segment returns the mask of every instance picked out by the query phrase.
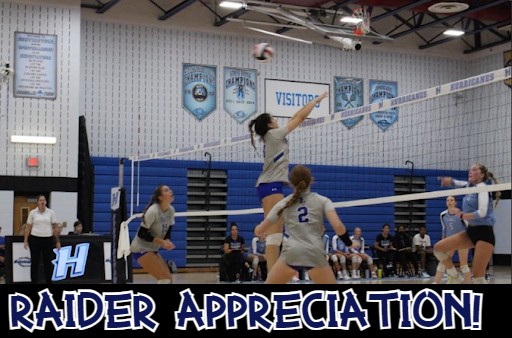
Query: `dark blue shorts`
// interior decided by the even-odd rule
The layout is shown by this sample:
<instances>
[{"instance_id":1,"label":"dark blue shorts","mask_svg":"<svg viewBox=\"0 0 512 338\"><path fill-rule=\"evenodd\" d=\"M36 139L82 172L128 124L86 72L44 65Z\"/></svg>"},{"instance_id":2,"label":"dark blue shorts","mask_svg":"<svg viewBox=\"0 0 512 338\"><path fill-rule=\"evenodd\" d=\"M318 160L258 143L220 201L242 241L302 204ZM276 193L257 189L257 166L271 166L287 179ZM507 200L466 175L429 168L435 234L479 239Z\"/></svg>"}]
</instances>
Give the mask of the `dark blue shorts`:
<instances>
[{"instance_id":1,"label":"dark blue shorts","mask_svg":"<svg viewBox=\"0 0 512 338\"><path fill-rule=\"evenodd\" d=\"M262 183L258 185L257 190L258 196L260 200L261 203L265 197L276 194L283 194L283 182L273 182L271 183Z\"/></svg>"},{"instance_id":2,"label":"dark blue shorts","mask_svg":"<svg viewBox=\"0 0 512 338\"><path fill-rule=\"evenodd\" d=\"M136 261L141 257L147 253L152 251L147 251L145 252L132 252L132 255Z\"/></svg>"}]
</instances>

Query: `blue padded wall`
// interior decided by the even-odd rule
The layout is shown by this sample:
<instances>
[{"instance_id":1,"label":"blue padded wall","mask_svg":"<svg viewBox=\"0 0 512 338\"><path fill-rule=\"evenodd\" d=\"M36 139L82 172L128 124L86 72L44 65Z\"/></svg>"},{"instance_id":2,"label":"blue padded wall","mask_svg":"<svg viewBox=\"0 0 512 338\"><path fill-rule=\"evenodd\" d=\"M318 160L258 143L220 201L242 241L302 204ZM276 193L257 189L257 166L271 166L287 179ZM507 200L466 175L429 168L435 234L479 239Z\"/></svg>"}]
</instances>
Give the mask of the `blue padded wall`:
<instances>
[{"instance_id":1,"label":"blue padded wall","mask_svg":"<svg viewBox=\"0 0 512 338\"><path fill-rule=\"evenodd\" d=\"M409 176L409 171L405 168L377 168L310 165L315 180L312 190L330 198L335 202L389 196L394 195L394 176ZM206 165L200 161L154 160L140 163L140 170L135 165L135 172L140 171L139 185L137 190L137 179L135 178L135 191L139 191L139 205L134 207L134 213L142 212L154 189L161 184L169 185L173 190L176 197L173 204L177 212L187 211L187 169L204 169ZM228 185L227 207L229 210L255 208L260 207L254 186L261 169L261 163L212 162L212 169L226 170ZM111 234L110 213L110 189L118 184L119 158L94 157L95 182L94 211L94 232L104 234ZM394 203L338 209L338 214L351 233L356 226L361 227L367 244L372 244L385 222L394 227ZM172 239L178 248L172 251L160 251L166 259L172 259L178 267L186 266L186 218L178 217L172 233ZM427 200L426 220L428 232L433 242L437 242L441 236L441 227L438 216L445 208L445 198ZM467 177L467 172L428 170L416 169L415 176L425 176L427 191L441 190L437 176L445 175L463 179ZM241 233L249 246L253 229L262 219L263 214L254 214L239 216L229 216L227 225L232 221L237 222ZM131 196L130 185L131 163L125 160L124 180L129 204ZM131 222L129 235L133 238L138 228L139 222ZM327 226L329 237L334 235L331 227ZM285 188L285 194L291 193L290 188ZM130 212L130 203L127 210Z\"/></svg>"}]
</instances>

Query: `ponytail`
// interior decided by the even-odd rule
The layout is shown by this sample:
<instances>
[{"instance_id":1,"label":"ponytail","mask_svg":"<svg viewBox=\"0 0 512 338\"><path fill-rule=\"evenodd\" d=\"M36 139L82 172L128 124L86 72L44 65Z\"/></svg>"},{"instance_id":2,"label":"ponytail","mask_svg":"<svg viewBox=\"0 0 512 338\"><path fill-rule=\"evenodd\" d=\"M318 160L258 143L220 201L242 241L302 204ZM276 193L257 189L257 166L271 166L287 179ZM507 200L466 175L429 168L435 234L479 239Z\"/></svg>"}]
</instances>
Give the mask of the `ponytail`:
<instances>
[{"instance_id":1,"label":"ponytail","mask_svg":"<svg viewBox=\"0 0 512 338\"><path fill-rule=\"evenodd\" d=\"M254 142L254 134L253 127L256 122L256 119L254 119L250 121L249 126L249 130L251 139L251 143L254 149L257 150L257 149Z\"/></svg>"},{"instance_id":2,"label":"ponytail","mask_svg":"<svg viewBox=\"0 0 512 338\"><path fill-rule=\"evenodd\" d=\"M152 197L150 201L146 206L143 212L142 219L142 223L146 222L145 221L144 216L148 209L154 204L160 203L159 197L162 195L162 189L164 186L165 185L161 185L154 190Z\"/></svg>"},{"instance_id":3,"label":"ponytail","mask_svg":"<svg viewBox=\"0 0 512 338\"><path fill-rule=\"evenodd\" d=\"M303 193L308 187L309 185L303 180L302 180L295 186L295 190L292 196L287 202L285 206L278 211L277 215L280 217L284 211L286 209L297 202Z\"/></svg>"},{"instance_id":4,"label":"ponytail","mask_svg":"<svg viewBox=\"0 0 512 338\"><path fill-rule=\"evenodd\" d=\"M493 193L495 201L494 207L496 207L500 199L501 195L501 191L496 191ZM491 180L494 184L498 184L498 181L492 172L488 171L487 170L487 175L490 181Z\"/></svg>"}]
</instances>

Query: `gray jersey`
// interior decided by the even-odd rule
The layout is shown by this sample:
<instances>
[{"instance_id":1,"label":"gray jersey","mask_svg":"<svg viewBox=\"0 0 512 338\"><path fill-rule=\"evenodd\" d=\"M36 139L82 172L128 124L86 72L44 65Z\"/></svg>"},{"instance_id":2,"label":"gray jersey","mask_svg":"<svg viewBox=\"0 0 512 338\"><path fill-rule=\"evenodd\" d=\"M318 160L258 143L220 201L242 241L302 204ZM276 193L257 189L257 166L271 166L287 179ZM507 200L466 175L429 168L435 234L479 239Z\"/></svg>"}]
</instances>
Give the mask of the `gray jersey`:
<instances>
[{"instance_id":1,"label":"gray jersey","mask_svg":"<svg viewBox=\"0 0 512 338\"><path fill-rule=\"evenodd\" d=\"M287 264L291 266L320 267L328 264L325 258L325 251L323 239L325 214L331 210L335 210L331 200L328 198L308 190L302 196L300 200L283 211L282 215L286 228L286 232L289 236L287 241L283 243L283 249L280 258ZM288 200L293 196L289 195L283 200L277 203L266 218L273 222L278 220L277 214L280 209L285 206Z\"/></svg>"},{"instance_id":2,"label":"gray jersey","mask_svg":"<svg viewBox=\"0 0 512 338\"><path fill-rule=\"evenodd\" d=\"M150 234L154 237L163 239L171 226L175 224L174 214L175 216L175 210L171 205L166 212L161 210L159 204L154 204L149 207L144 216L144 222L139 226L149 229ZM159 250L160 246L145 240L136 235L130 246L130 252L145 252L152 251L154 252Z\"/></svg>"},{"instance_id":3,"label":"gray jersey","mask_svg":"<svg viewBox=\"0 0 512 338\"><path fill-rule=\"evenodd\" d=\"M288 142L286 138L289 132L287 126L269 130L265 135L263 139L264 143L264 163L262 172L257 180L256 187L261 183L283 182L288 184L289 166L289 151Z\"/></svg>"}]
</instances>

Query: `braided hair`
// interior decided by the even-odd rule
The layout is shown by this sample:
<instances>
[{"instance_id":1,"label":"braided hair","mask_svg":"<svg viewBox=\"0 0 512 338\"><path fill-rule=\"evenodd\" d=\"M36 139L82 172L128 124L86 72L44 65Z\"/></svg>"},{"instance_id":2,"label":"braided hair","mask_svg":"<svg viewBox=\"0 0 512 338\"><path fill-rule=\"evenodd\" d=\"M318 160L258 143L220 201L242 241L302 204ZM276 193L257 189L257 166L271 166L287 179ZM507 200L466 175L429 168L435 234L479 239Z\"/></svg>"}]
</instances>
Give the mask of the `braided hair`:
<instances>
[{"instance_id":1,"label":"braided hair","mask_svg":"<svg viewBox=\"0 0 512 338\"><path fill-rule=\"evenodd\" d=\"M154 204L156 204L160 203L160 198L162 195L163 187L164 189L165 185L160 185L155 189L153 193L150 201L145 208L143 212L142 219L143 224L145 222L144 218L145 214L150 207Z\"/></svg>"},{"instance_id":2,"label":"braided hair","mask_svg":"<svg viewBox=\"0 0 512 338\"><path fill-rule=\"evenodd\" d=\"M263 113L254 119L249 123L249 129L251 137L251 143L255 150L256 148L254 141L254 131L259 137L263 138L270 129L268 125L272 122L272 117L271 115L267 113Z\"/></svg>"},{"instance_id":3,"label":"braided hair","mask_svg":"<svg viewBox=\"0 0 512 338\"><path fill-rule=\"evenodd\" d=\"M491 183L497 184L499 183L497 179L491 171L489 171L487 167L480 163L477 163L476 166L480 169L484 176L483 181L487 184L493 184ZM501 193L500 191L496 191L492 194L493 199L496 199L494 207L496 207L500 199Z\"/></svg>"},{"instance_id":4,"label":"braided hair","mask_svg":"<svg viewBox=\"0 0 512 338\"><path fill-rule=\"evenodd\" d=\"M305 166L301 165L296 165L292 170L290 174L290 182L294 188L294 192L291 198L287 202L285 206L278 211L277 215L281 216L285 209L297 202L304 192L310 185L312 181L312 175L310 169Z\"/></svg>"}]
</instances>

